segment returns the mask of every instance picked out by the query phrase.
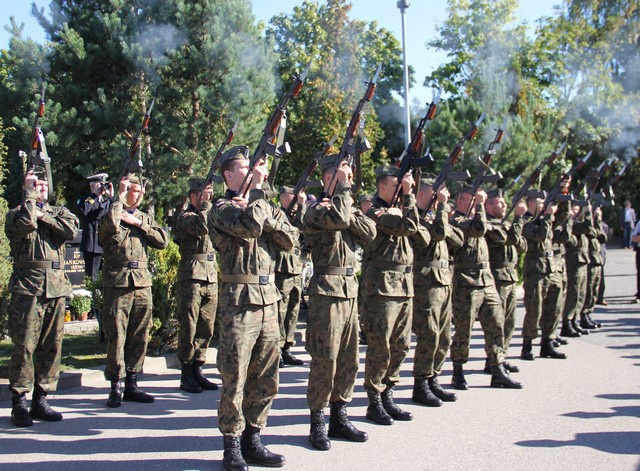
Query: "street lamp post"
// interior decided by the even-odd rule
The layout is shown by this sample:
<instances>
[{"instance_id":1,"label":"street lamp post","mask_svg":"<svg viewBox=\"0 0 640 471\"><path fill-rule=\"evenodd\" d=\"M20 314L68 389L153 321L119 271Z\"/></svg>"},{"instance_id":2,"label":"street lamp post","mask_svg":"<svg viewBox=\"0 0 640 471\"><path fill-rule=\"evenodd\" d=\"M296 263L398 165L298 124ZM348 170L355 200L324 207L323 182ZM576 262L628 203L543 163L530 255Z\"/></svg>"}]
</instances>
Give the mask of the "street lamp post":
<instances>
[{"instance_id":1,"label":"street lamp post","mask_svg":"<svg viewBox=\"0 0 640 471\"><path fill-rule=\"evenodd\" d=\"M403 59L404 98L405 118L405 146L409 145L411 138L411 125L410 118L409 95L409 79L407 59L406 46L405 14L405 10L410 6L409 0L397 0L397 7L400 9L402 22L402 37Z\"/></svg>"}]
</instances>

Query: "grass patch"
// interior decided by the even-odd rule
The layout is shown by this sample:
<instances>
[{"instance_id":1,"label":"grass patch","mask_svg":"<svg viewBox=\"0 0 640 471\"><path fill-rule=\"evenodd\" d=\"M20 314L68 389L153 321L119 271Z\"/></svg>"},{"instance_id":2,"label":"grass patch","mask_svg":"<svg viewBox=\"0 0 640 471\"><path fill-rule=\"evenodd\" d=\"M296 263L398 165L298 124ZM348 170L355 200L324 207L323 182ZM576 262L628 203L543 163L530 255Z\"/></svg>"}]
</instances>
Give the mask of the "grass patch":
<instances>
[{"instance_id":1,"label":"grass patch","mask_svg":"<svg viewBox=\"0 0 640 471\"><path fill-rule=\"evenodd\" d=\"M61 371L66 371L83 368L89 368L104 365L106 362L106 343L100 343L97 332L91 332L76 334L65 334L63 338L61 362ZM8 365L13 347L11 340L0 340L0 377L6 377Z\"/></svg>"}]
</instances>

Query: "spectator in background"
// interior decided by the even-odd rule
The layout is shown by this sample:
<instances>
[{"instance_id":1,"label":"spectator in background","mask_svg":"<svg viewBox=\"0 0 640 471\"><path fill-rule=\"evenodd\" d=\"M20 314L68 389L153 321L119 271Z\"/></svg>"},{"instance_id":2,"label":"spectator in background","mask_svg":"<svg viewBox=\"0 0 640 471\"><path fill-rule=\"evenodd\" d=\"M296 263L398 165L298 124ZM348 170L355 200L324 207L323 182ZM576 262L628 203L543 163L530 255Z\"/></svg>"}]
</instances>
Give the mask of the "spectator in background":
<instances>
[{"instance_id":1,"label":"spectator in background","mask_svg":"<svg viewBox=\"0 0 640 471\"><path fill-rule=\"evenodd\" d=\"M635 301L636 303L640 302L640 222L635 225L635 227L631 235L631 241L634 245L636 253L636 259L637 281L637 291L635 297Z\"/></svg>"},{"instance_id":2,"label":"spectator in background","mask_svg":"<svg viewBox=\"0 0 640 471\"><path fill-rule=\"evenodd\" d=\"M631 234L633 229L636 224L636 215L634 210L632 207L631 201L627 199L624 204L624 208L620 211L620 228L623 233L623 247L626 249L631 249Z\"/></svg>"}]
</instances>

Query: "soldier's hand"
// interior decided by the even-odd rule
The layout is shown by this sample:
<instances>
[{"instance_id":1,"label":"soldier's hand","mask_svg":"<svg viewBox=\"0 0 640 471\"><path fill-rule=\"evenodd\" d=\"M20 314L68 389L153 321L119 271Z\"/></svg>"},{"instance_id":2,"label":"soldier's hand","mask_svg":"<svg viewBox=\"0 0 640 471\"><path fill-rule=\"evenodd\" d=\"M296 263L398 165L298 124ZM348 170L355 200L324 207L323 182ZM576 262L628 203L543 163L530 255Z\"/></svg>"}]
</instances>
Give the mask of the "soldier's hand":
<instances>
[{"instance_id":1,"label":"soldier's hand","mask_svg":"<svg viewBox=\"0 0 640 471\"><path fill-rule=\"evenodd\" d=\"M557 205L555 204L551 204L546 208L545 213L545 214L550 215L554 215L557 210Z\"/></svg>"},{"instance_id":2,"label":"soldier's hand","mask_svg":"<svg viewBox=\"0 0 640 471\"><path fill-rule=\"evenodd\" d=\"M36 210L36 216L38 220L41 220L43 218L44 214L42 211L38 210Z\"/></svg>"},{"instance_id":3,"label":"soldier's hand","mask_svg":"<svg viewBox=\"0 0 640 471\"><path fill-rule=\"evenodd\" d=\"M246 208L248 204L248 200L239 196L237 196L232 199L232 200L236 206L237 206L243 210L246 209Z\"/></svg>"},{"instance_id":4,"label":"soldier's hand","mask_svg":"<svg viewBox=\"0 0 640 471\"><path fill-rule=\"evenodd\" d=\"M527 211L527 207L525 201L521 199L516 205L514 209L515 214L518 218L519 217L523 216L526 212Z\"/></svg>"},{"instance_id":5,"label":"soldier's hand","mask_svg":"<svg viewBox=\"0 0 640 471\"><path fill-rule=\"evenodd\" d=\"M125 211L126 212L123 212L121 216L121 220L125 223L133 226L140 227L142 223L142 221L138 218L131 214Z\"/></svg>"},{"instance_id":6,"label":"soldier's hand","mask_svg":"<svg viewBox=\"0 0 640 471\"><path fill-rule=\"evenodd\" d=\"M303 191L302 191L298 194L297 201L298 205L302 205L306 203L307 199L306 193Z\"/></svg>"},{"instance_id":7,"label":"soldier's hand","mask_svg":"<svg viewBox=\"0 0 640 471\"><path fill-rule=\"evenodd\" d=\"M37 180L38 179L36 175L34 175L32 171L30 171L25 175L24 184L24 189L30 191L35 189L35 184Z\"/></svg>"},{"instance_id":8,"label":"soldier's hand","mask_svg":"<svg viewBox=\"0 0 640 471\"><path fill-rule=\"evenodd\" d=\"M443 185L438 191L436 195L436 199L438 203L445 203L449 200L450 194L447 187Z\"/></svg>"},{"instance_id":9,"label":"soldier's hand","mask_svg":"<svg viewBox=\"0 0 640 471\"><path fill-rule=\"evenodd\" d=\"M353 173L351 167L346 165L341 165L336 171L336 180L339 182L347 182L352 183L353 177Z\"/></svg>"},{"instance_id":10,"label":"soldier's hand","mask_svg":"<svg viewBox=\"0 0 640 471\"><path fill-rule=\"evenodd\" d=\"M213 190L211 186L207 186L200 194L200 201L203 202L208 202L212 200L213 194Z\"/></svg>"},{"instance_id":11,"label":"soldier's hand","mask_svg":"<svg viewBox=\"0 0 640 471\"><path fill-rule=\"evenodd\" d=\"M317 205L321 207L328 208L329 208L332 206L331 199L327 198L324 198L320 201L319 201Z\"/></svg>"},{"instance_id":12,"label":"soldier's hand","mask_svg":"<svg viewBox=\"0 0 640 471\"><path fill-rule=\"evenodd\" d=\"M125 178L121 180L119 184L119 193L122 194L127 192L129 187L130 187L130 183L128 179Z\"/></svg>"},{"instance_id":13,"label":"soldier's hand","mask_svg":"<svg viewBox=\"0 0 640 471\"><path fill-rule=\"evenodd\" d=\"M400 208L394 207L387 209L387 214L403 217L403 212Z\"/></svg>"},{"instance_id":14,"label":"soldier's hand","mask_svg":"<svg viewBox=\"0 0 640 471\"><path fill-rule=\"evenodd\" d=\"M487 198L487 194L486 193L483 189L479 189L476 193L476 197L475 201L476 205L479 204L484 204Z\"/></svg>"},{"instance_id":15,"label":"soldier's hand","mask_svg":"<svg viewBox=\"0 0 640 471\"><path fill-rule=\"evenodd\" d=\"M404 194L406 195L412 192L413 188L415 184L412 174L408 173L406 173L403 177L401 184L402 184L402 189Z\"/></svg>"},{"instance_id":16,"label":"soldier's hand","mask_svg":"<svg viewBox=\"0 0 640 471\"><path fill-rule=\"evenodd\" d=\"M109 198L113 198L114 194L114 188L112 183L111 182L107 182L103 187L104 188L104 192Z\"/></svg>"},{"instance_id":17,"label":"soldier's hand","mask_svg":"<svg viewBox=\"0 0 640 471\"><path fill-rule=\"evenodd\" d=\"M257 163L254 167L253 172L252 184L252 188L262 188L262 185L266 179L268 175L269 171L266 161L266 159L262 158Z\"/></svg>"}]
</instances>

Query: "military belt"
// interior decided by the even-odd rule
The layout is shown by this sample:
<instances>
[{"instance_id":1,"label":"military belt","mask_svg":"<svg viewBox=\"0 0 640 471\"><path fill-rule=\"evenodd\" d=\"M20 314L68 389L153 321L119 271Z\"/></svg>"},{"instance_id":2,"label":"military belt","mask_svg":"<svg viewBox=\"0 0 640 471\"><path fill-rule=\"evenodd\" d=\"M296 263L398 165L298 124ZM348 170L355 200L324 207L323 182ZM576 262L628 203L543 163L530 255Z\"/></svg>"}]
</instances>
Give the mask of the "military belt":
<instances>
[{"instance_id":1,"label":"military belt","mask_svg":"<svg viewBox=\"0 0 640 471\"><path fill-rule=\"evenodd\" d=\"M205 261L212 261L216 258L214 253L209 253L207 254L194 254L184 257L184 260Z\"/></svg>"},{"instance_id":2,"label":"military belt","mask_svg":"<svg viewBox=\"0 0 640 471\"><path fill-rule=\"evenodd\" d=\"M252 284L266 285L275 281L275 274L265 275L239 275L221 274L221 282L233 283Z\"/></svg>"},{"instance_id":3,"label":"military belt","mask_svg":"<svg viewBox=\"0 0 640 471\"><path fill-rule=\"evenodd\" d=\"M368 264L369 267L378 268L385 270L389 270L401 272L406 273L411 273L413 270L413 265L396 264L396 263L380 261L370 261Z\"/></svg>"},{"instance_id":4,"label":"military belt","mask_svg":"<svg viewBox=\"0 0 640 471\"><path fill-rule=\"evenodd\" d=\"M138 269L147 268L147 265L148 266L146 261L124 261L119 263L113 264L108 264L109 268L121 268Z\"/></svg>"},{"instance_id":5,"label":"military belt","mask_svg":"<svg viewBox=\"0 0 640 471\"><path fill-rule=\"evenodd\" d=\"M64 264L59 261L15 261L15 268L39 268L62 269Z\"/></svg>"},{"instance_id":6,"label":"military belt","mask_svg":"<svg viewBox=\"0 0 640 471\"><path fill-rule=\"evenodd\" d=\"M344 267L322 266L313 266L313 274L326 275L332 275L351 276L355 274L355 271L353 267Z\"/></svg>"},{"instance_id":7,"label":"military belt","mask_svg":"<svg viewBox=\"0 0 640 471\"><path fill-rule=\"evenodd\" d=\"M421 262L414 264L414 268L421 268L425 267L434 268L447 268L451 267L449 261L445 260L438 260L440 261Z\"/></svg>"},{"instance_id":8,"label":"military belt","mask_svg":"<svg viewBox=\"0 0 640 471\"><path fill-rule=\"evenodd\" d=\"M456 269L488 269L490 266L489 262L480 262L478 263L456 263L455 266Z\"/></svg>"}]
</instances>

